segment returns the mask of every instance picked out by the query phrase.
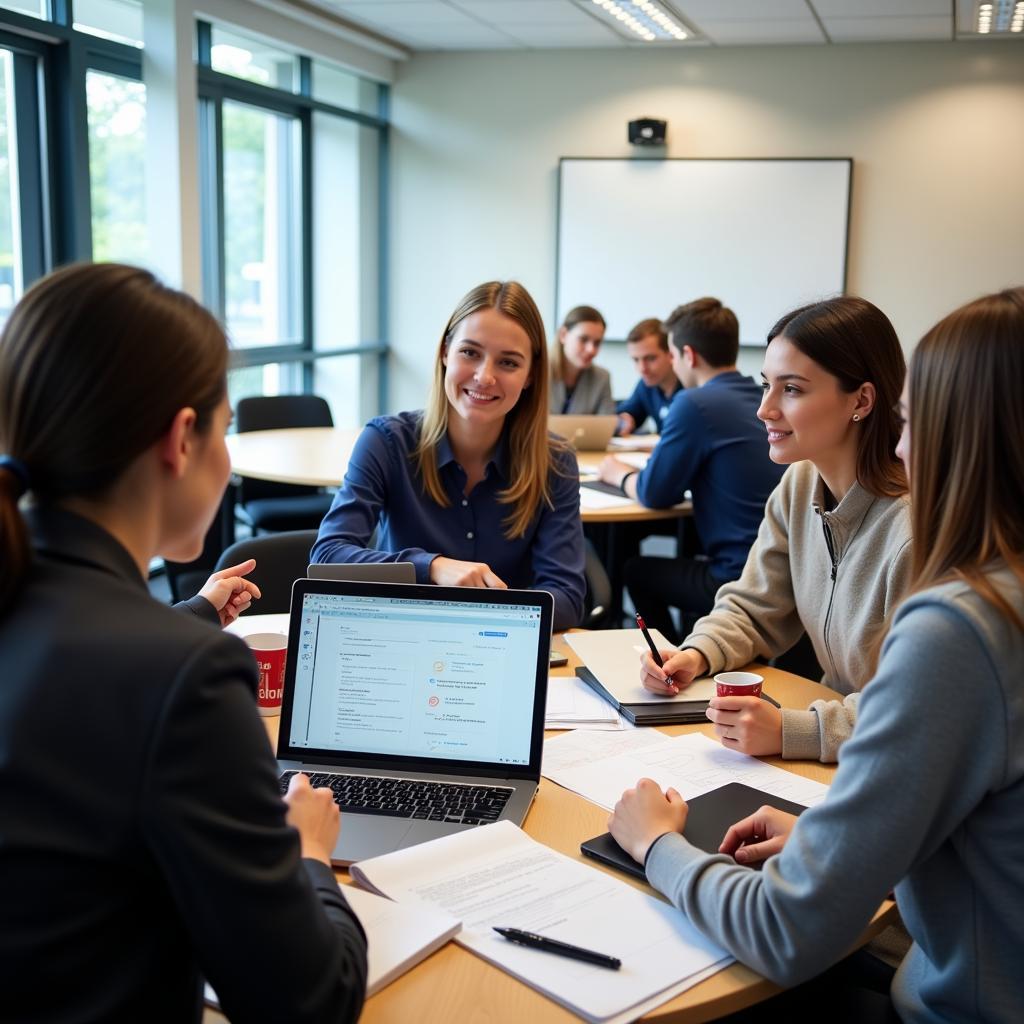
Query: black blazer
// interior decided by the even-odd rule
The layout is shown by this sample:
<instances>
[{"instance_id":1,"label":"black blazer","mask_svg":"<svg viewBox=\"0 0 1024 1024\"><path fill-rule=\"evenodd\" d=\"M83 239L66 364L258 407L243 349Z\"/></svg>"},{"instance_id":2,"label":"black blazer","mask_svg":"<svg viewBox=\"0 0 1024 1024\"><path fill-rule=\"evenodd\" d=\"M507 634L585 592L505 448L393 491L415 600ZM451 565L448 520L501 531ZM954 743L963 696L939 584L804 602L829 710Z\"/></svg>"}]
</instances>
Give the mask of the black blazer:
<instances>
[{"instance_id":1,"label":"black blazer","mask_svg":"<svg viewBox=\"0 0 1024 1024\"><path fill-rule=\"evenodd\" d=\"M286 824L274 759L255 707L255 663L242 641L213 627L213 610L203 598L176 612L152 599L129 553L98 525L52 508L29 515L35 554L29 580L12 612L0 621L0 1019L23 1021L199 1021L202 1013L201 974L211 982L233 1024L249 1021L352 1021L362 1008L366 975L365 938L326 865L301 858L297 833Z\"/></svg>"}]
</instances>

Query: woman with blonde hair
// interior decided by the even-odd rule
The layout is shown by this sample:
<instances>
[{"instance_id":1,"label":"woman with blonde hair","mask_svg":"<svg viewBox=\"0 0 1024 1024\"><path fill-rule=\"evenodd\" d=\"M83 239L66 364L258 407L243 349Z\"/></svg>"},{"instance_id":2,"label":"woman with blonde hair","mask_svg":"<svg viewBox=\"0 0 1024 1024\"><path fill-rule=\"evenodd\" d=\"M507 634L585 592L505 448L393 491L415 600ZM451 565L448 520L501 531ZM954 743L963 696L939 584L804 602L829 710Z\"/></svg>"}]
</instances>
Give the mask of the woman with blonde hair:
<instances>
[{"instance_id":1,"label":"woman with blonde hair","mask_svg":"<svg viewBox=\"0 0 1024 1024\"><path fill-rule=\"evenodd\" d=\"M615 415L617 407L611 392L611 380L609 372L594 363L606 332L606 323L600 312L592 306L580 305L570 310L557 330L551 357L551 383L549 397L549 411L553 414L592 415Z\"/></svg>"},{"instance_id":2,"label":"woman with blonde hair","mask_svg":"<svg viewBox=\"0 0 1024 1024\"><path fill-rule=\"evenodd\" d=\"M957 310L928 331L914 353L900 410L907 420L898 450L909 471L914 538L910 592L894 614L876 672L864 689L858 717L826 799L796 819L767 807L730 828L717 855L704 854L681 837L688 809L678 794L644 779L618 803L609 826L617 839L647 870L648 878L700 928L744 962L783 986L802 982L845 954L892 887L914 944L894 978L891 995L901 1021L1019 1021L1024 1001L1020 954L1024 946L1024 852L1019 826L1024 817L1024 421L1024 287L984 297ZM774 854L758 875L742 866ZM839 993L821 988L820 995L840 1006Z\"/></svg>"},{"instance_id":3,"label":"woman with blonde hair","mask_svg":"<svg viewBox=\"0 0 1024 1024\"><path fill-rule=\"evenodd\" d=\"M546 431L548 371L543 324L534 301L520 283L493 281L474 288L460 301L441 334L426 409L371 419L356 442L341 488L322 526L311 556L317 562L413 562L419 582L453 586L536 588L548 591L555 597L554 627L561 630L579 623L585 587L578 472L573 451ZM367 547L376 528L376 548Z\"/></svg>"}]
</instances>

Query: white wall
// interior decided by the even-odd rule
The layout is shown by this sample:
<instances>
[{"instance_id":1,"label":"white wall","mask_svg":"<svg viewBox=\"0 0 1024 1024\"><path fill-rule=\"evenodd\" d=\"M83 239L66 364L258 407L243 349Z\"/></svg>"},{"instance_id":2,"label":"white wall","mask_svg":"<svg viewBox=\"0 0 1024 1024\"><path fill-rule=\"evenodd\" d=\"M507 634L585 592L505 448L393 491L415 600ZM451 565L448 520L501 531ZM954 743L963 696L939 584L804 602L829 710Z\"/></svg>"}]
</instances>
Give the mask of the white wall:
<instances>
[{"instance_id":1,"label":"white wall","mask_svg":"<svg viewBox=\"0 0 1024 1024\"><path fill-rule=\"evenodd\" d=\"M776 47L659 51L426 54L398 64L393 92L390 281L392 410L421 405L428 367L441 328L459 297L473 285L489 278L517 277L532 291L550 328L553 321L557 163L560 156L622 156L632 151L625 139L627 121L646 114L669 120L668 156L849 156L855 160L848 288L874 301L890 315L908 350L929 325L954 306L990 290L1024 281L1024 46L1018 40L985 43ZM755 352L741 361L749 372L760 365ZM623 379L621 349L616 362L616 383ZM692 298L681 281L679 302ZM637 310L637 318L669 312Z\"/></svg>"}]
</instances>

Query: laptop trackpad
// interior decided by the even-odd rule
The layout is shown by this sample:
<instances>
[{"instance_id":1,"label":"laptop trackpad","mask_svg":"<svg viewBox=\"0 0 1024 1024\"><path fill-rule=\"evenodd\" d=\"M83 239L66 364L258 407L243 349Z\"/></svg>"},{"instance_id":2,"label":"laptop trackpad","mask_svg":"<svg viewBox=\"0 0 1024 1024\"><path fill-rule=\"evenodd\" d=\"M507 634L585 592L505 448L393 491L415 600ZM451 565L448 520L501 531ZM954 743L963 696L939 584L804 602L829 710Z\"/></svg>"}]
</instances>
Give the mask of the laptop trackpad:
<instances>
[{"instance_id":1,"label":"laptop trackpad","mask_svg":"<svg viewBox=\"0 0 1024 1024\"><path fill-rule=\"evenodd\" d=\"M414 823L411 819L372 815L352 814L343 812L341 818L341 829L339 839L332 859L337 862L350 863L397 850L409 844L404 839Z\"/></svg>"}]
</instances>

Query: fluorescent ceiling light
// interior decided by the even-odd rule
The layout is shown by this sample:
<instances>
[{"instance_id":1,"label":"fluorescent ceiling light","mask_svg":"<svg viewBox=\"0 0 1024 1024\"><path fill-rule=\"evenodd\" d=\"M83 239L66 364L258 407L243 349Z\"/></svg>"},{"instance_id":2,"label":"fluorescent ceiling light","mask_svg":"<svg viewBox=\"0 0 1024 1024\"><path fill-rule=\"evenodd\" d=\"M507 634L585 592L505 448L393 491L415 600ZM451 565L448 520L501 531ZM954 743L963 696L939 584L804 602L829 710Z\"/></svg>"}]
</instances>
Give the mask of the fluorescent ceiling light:
<instances>
[{"instance_id":1,"label":"fluorescent ceiling light","mask_svg":"<svg viewBox=\"0 0 1024 1024\"><path fill-rule=\"evenodd\" d=\"M659 40L686 40L690 34L663 5L652 0L592 0L593 4L607 16L628 28L640 38L649 42Z\"/></svg>"}]
</instances>

